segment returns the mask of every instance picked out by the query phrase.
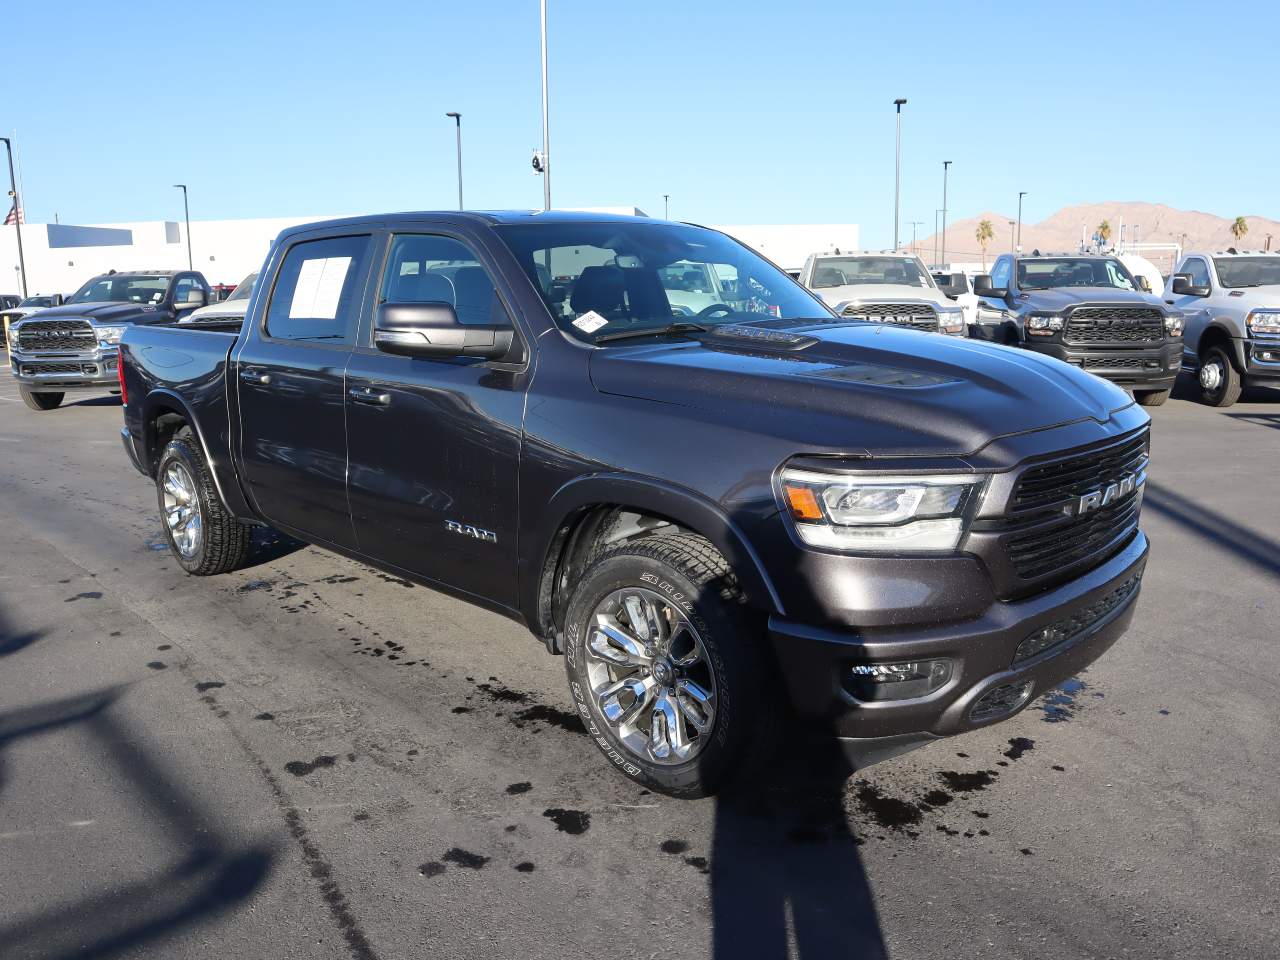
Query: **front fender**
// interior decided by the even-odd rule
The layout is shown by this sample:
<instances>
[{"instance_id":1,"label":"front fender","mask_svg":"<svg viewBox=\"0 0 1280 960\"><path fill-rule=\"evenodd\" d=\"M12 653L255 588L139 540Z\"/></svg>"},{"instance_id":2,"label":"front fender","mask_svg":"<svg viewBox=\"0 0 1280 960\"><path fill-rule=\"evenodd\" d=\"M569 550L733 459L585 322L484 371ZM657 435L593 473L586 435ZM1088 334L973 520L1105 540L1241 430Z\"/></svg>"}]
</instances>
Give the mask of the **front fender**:
<instances>
[{"instance_id":1,"label":"front fender","mask_svg":"<svg viewBox=\"0 0 1280 960\"><path fill-rule=\"evenodd\" d=\"M523 554L521 562L522 605L531 624L538 623L540 574L554 549L558 549L557 535L571 518L594 506L611 505L667 518L701 535L711 542L731 565L747 604L783 616L783 606L758 554L737 523L721 506L693 491L655 479L610 473L584 476L568 481L552 496L543 513L547 521L537 532L537 538Z\"/></svg>"}]
</instances>

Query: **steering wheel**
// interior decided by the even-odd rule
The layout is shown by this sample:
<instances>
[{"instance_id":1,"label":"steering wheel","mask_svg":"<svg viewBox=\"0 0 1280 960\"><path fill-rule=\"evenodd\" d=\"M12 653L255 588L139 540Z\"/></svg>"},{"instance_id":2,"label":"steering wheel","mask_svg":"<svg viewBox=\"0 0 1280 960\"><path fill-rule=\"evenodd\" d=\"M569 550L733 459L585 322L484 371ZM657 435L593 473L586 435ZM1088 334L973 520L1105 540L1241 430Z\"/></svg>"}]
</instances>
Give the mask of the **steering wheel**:
<instances>
[{"instance_id":1,"label":"steering wheel","mask_svg":"<svg viewBox=\"0 0 1280 960\"><path fill-rule=\"evenodd\" d=\"M717 303L708 306L702 309L695 314L696 319L710 318L714 313L722 313L729 317L735 312L733 308L723 303Z\"/></svg>"}]
</instances>

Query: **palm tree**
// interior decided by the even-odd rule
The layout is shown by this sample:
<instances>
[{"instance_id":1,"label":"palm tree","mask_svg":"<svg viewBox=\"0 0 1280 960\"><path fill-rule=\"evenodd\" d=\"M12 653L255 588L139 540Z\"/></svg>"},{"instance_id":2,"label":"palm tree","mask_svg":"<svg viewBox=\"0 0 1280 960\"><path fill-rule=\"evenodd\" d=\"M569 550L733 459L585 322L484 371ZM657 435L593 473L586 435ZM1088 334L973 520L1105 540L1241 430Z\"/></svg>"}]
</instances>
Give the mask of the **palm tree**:
<instances>
[{"instance_id":1,"label":"palm tree","mask_svg":"<svg viewBox=\"0 0 1280 960\"><path fill-rule=\"evenodd\" d=\"M1231 226L1230 231L1237 244L1247 235L1249 228L1246 219L1241 216L1237 216Z\"/></svg>"},{"instance_id":2,"label":"palm tree","mask_svg":"<svg viewBox=\"0 0 1280 960\"><path fill-rule=\"evenodd\" d=\"M986 269L986 261L985 261L987 245L994 237L993 225L988 219L982 219L975 230L975 239L982 248L983 264L983 268L984 274Z\"/></svg>"},{"instance_id":3,"label":"palm tree","mask_svg":"<svg viewBox=\"0 0 1280 960\"><path fill-rule=\"evenodd\" d=\"M1112 229L1108 220L1104 219L1095 230L1104 248L1108 244L1112 234Z\"/></svg>"}]
</instances>

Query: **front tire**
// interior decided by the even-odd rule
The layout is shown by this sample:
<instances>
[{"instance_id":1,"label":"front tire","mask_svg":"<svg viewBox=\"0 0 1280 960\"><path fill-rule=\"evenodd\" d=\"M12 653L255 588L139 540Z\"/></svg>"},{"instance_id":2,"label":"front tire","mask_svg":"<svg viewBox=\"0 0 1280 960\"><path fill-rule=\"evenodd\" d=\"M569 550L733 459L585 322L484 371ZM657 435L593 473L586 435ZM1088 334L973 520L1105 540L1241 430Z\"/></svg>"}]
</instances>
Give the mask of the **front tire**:
<instances>
[{"instance_id":1,"label":"front tire","mask_svg":"<svg viewBox=\"0 0 1280 960\"><path fill-rule=\"evenodd\" d=\"M1156 391L1135 391L1135 396L1138 403L1145 407L1157 407L1163 405L1169 398L1171 394L1171 389Z\"/></svg>"},{"instance_id":2,"label":"front tire","mask_svg":"<svg viewBox=\"0 0 1280 960\"><path fill-rule=\"evenodd\" d=\"M161 516L170 550L181 567L191 575L207 576L229 572L243 565L250 548L250 528L230 515L221 502L202 451L190 432L183 432L171 440L162 453L156 475L157 493Z\"/></svg>"},{"instance_id":3,"label":"front tire","mask_svg":"<svg viewBox=\"0 0 1280 960\"><path fill-rule=\"evenodd\" d=\"M1221 346L1214 346L1209 349L1202 360L1198 376L1201 385L1203 402L1214 407L1228 407L1235 403L1240 397L1243 387L1242 380L1227 351Z\"/></svg>"},{"instance_id":4,"label":"front tire","mask_svg":"<svg viewBox=\"0 0 1280 960\"><path fill-rule=\"evenodd\" d=\"M36 411L47 411L59 407L65 396L65 392L40 392L32 391L25 387L20 387L20 393L24 403L29 408Z\"/></svg>"},{"instance_id":5,"label":"front tire","mask_svg":"<svg viewBox=\"0 0 1280 960\"><path fill-rule=\"evenodd\" d=\"M592 563L572 595L566 618L566 670L575 704L593 741L623 774L652 789L676 797L702 797L713 793L740 768L751 744L770 741L754 734L772 730L777 700L763 689L765 657L760 619L742 605L739 589L726 561L706 539L689 533L649 537L608 550Z\"/></svg>"}]
</instances>

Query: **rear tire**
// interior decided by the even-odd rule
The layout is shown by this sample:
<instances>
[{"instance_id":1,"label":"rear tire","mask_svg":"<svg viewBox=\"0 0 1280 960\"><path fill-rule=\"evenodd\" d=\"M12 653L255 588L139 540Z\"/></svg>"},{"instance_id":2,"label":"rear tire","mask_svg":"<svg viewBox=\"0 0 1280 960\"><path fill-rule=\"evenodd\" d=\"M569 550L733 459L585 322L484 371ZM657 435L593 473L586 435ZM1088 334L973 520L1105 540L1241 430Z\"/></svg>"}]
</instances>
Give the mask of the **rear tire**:
<instances>
[{"instance_id":1,"label":"rear tire","mask_svg":"<svg viewBox=\"0 0 1280 960\"><path fill-rule=\"evenodd\" d=\"M250 549L250 527L236 520L223 506L202 451L190 432L185 430L168 443L161 456L156 475L157 493L162 523L171 552L181 567L191 575L208 576L229 572L243 565Z\"/></svg>"},{"instance_id":2,"label":"rear tire","mask_svg":"<svg viewBox=\"0 0 1280 960\"><path fill-rule=\"evenodd\" d=\"M59 407L65 396L65 392L40 392L32 391L25 387L20 387L20 393L24 402L28 408L37 411L47 411Z\"/></svg>"},{"instance_id":3,"label":"rear tire","mask_svg":"<svg viewBox=\"0 0 1280 960\"><path fill-rule=\"evenodd\" d=\"M1212 346L1202 359L1199 374L1203 402L1214 407L1228 407L1235 403L1240 397L1243 387L1242 380L1227 350L1220 346Z\"/></svg>"},{"instance_id":4,"label":"rear tire","mask_svg":"<svg viewBox=\"0 0 1280 960\"><path fill-rule=\"evenodd\" d=\"M743 605L737 583L726 561L707 540L692 534L670 534L641 539L606 551L591 564L572 595L566 617L566 670L575 705L593 741L618 769L637 783L678 798L710 796L743 767L750 753L767 754L780 710L779 692L765 690L766 657L761 616ZM606 643L605 624L630 647ZM624 682L637 684L609 697L601 693ZM603 645L611 655L632 661L624 666L598 653ZM637 601L644 606L646 618L633 615Z\"/></svg>"},{"instance_id":5,"label":"rear tire","mask_svg":"<svg viewBox=\"0 0 1280 960\"><path fill-rule=\"evenodd\" d=\"M1171 394L1171 388L1159 391L1135 391L1135 396L1138 403L1145 407L1157 407L1163 405L1169 398Z\"/></svg>"}]
</instances>

